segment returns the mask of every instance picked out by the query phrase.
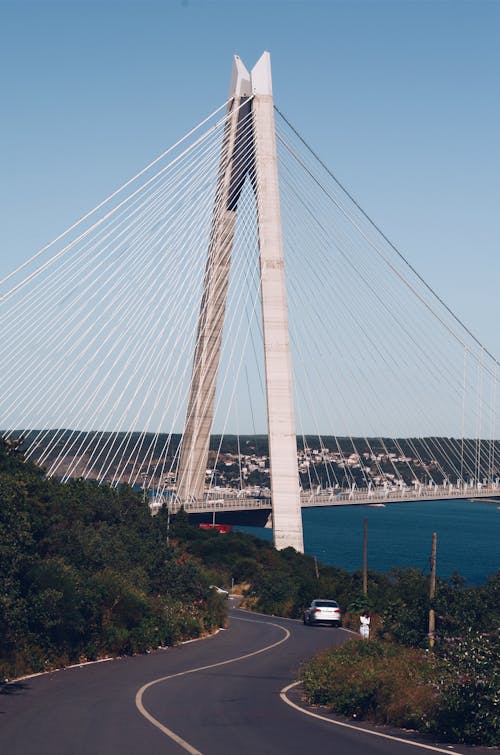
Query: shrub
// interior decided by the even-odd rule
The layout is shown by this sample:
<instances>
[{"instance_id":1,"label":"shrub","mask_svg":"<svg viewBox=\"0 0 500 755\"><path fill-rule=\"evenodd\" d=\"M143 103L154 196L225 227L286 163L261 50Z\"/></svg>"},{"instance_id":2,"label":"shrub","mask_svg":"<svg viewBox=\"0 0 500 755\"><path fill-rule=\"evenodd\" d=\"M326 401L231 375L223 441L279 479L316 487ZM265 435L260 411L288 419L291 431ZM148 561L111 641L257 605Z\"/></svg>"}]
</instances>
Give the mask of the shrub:
<instances>
[{"instance_id":1,"label":"shrub","mask_svg":"<svg viewBox=\"0 0 500 755\"><path fill-rule=\"evenodd\" d=\"M255 605L256 610L273 615L293 615L291 610L294 602L294 598L296 594L297 586L292 577L287 571L281 570L268 570L260 569L254 580L251 596L257 598Z\"/></svg>"},{"instance_id":2,"label":"shrub","mask_svg":"<svg viewBox=\"0 0 500 755\"><path fill-rule=\"evenodd\" d=\"M332 712L380 723L416 729L452 742L497 746L500 742L500 736L498 639L471 633L463 638L448 643L436 656L427 651L379 641L352 640L340 647L334 648L314 658L302 667L301 676L306 697L310 703L328 706Z\"/></svg>"},{"instance_id":3,"label":"shrub","mask_svg":"<svg viewBox=\"0 0 500 755\"><path fill-rule=\"evenodd\" d=\"M399 647L379 641L351 640L343 646L329 650L306 664L301 671L301 677L307 698L311 703L326 705L334 712L360 719L364 718L379 723L413 726L431 714L435 701L435 692L425 684L432 673L433 660L422 651Z\"/></svg>"},{"instance_id":4,"label":"shrub","mask_svg":"<svg viewBox=\"0 0 500 755\"><path fill-rule=\"evenodd\" d=\"M450 741L496 746L500 745L500 681L499 642L498 637L482 636L478 633L468 632L461 638L447 643L441 651L443 669L440 681L442 691L436 716L435 731Z\"/></svg>"}]
</instances>

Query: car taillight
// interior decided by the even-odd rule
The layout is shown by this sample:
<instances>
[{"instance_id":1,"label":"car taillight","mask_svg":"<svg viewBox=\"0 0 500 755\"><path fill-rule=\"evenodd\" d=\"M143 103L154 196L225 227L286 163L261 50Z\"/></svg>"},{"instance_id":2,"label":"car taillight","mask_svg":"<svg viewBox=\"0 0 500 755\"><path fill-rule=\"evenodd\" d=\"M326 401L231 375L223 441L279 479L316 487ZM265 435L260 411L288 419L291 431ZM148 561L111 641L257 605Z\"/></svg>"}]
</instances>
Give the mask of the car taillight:
<instances>
[{"instance_id":1,"label":"car taillight","mask_svg":"<svg viewBox=\"0 0 500 755\"><path fill-rule=\"evenodd\" d=\"M314 608L312 612L315 614L320 612L320 609L318 608Z\"/></svg>"}]
</instances>

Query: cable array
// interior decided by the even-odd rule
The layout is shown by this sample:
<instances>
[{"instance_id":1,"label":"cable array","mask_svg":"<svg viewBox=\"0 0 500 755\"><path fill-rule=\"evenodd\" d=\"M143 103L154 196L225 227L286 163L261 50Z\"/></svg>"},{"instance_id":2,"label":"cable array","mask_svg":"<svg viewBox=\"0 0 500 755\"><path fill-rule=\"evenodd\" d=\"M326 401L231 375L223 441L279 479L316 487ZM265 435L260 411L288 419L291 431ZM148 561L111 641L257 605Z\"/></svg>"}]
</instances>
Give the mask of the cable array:
<instances>
[{"instance_id":1,"label":"cable array","mask_svg":"<svg viewBox=\"0 0 500 755\"><path fill-rule=\"evenodd\" d=\"M222 138L229 110L221 116L219 108L190 135L151 163L104 202L2 281L0 357L4 366L0 380L0 413L4 436L9 440L23 434L25 441L25 456L45 466L49 475L90 477L115 483L122 480L134 485L146 479L160 483L175 476L179 437L184 422L200 302L202 298L204 266L213 218L219 164L224 161L226 148ZM231 288L234 307L228 305L224 343L232 361L239 359L232 334L241 332L242 322L234 313L257 309L248 299L256 290L256 228L253 205L243 200L239 213L238 247L243 251L233 259ZM221 370L219 393L223 398L227 379ZM251 248L255 265L244 264Z\"/></svg>"},{"instance_id":2,"label":"cable array","mask_svg":"<svg viewBox=\"0 0 500 755\"><path fill-rule=\"evenodd\" d=\"M400 485L453 481L492 479L499 472L497 455L498 417L496 406L497 362L430 287L348 193L281 113L277 111L277 131L284 239L289 291L289 313L296 392L304 423L302 431L306 467L311 455L306 449L312 445L325 456L321 479L311 479L309 484L341 486Z\"/></svg>"},{"instance_id":3,"label":"cable array","mask_svg":"<svg viewBox=\"0 0 500 755\"><path fill-rule=\"evenodd\" d=\"M175 488L181 435L185 423L193 360L206 281L210 239L223 208L218 198L221 167L228 156L227 125L235 102L222 104L196 127L63 233L0 282L0 319L1 327L0 424L4 437L11 441L22 434L24 455L45 466L47 473L65 480L74 476L154 488L160 496ZM281 113L276 110L276 129L301 486L312 491L367 489L490 481L498 475L497 361L421 277L343 187ZM253 165L251 110L241 103L240 124L244 138L236 164L243 186L239 196L227 298L219 303L225 318L217 383L213 432L219 436L209 455L206 483L209 490L219 485L225 436L236 432L239 461L246 451L238 435L267 433L256 197L260 190ZM241 465L231 484L247 486ZM219 270L210 277L217 286Z\"/></svg>"}]
</instances>

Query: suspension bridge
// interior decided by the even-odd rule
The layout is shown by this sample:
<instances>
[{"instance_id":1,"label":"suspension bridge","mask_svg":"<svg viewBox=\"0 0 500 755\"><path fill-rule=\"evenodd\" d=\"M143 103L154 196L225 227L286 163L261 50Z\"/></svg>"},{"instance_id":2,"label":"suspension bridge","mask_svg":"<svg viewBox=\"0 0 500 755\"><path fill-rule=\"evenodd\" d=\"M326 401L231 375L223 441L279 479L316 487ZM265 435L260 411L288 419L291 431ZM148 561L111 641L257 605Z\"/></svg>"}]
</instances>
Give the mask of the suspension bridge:
<instances>
[{"instance_id":1,"label":"suspension bridge","mask_svg":"<svg viewBox=\"0 0 500 755\"><path fill-rule=\"evenodd\" d=\"M63 481L76 477L149 488L155 504L191 513L272 510L275 546L303 549L301 507L452 498L489 498L499 494L497 360L428 284L315 153L274 102L269 54L265 52L250 73L236 55L228 98L193 129L1 281L1 328L0 425L6 444L21 446L23 454ZM261 454L249 447L251 436L266 435L267 443ZM236 438L229 453L223 443L229 433Z\"/></svg>"}]
</instances>

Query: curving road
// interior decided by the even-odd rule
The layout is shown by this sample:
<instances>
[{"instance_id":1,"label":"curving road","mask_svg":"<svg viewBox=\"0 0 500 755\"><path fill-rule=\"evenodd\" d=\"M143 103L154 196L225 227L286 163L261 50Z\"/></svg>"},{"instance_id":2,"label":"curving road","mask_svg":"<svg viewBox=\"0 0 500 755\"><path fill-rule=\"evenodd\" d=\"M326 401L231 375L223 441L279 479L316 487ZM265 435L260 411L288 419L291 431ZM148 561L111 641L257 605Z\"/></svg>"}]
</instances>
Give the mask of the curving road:
<instances>
[{"instance_id":1,"label":"curving road","mask_svg":"<svg viewBox=\"0 0 500 755\"><path fill-rule=\"evenodd\" d=\"M313 717L292 706L301 704L297 689L281 694L297 677L297 669L303 659L324 648L344 641L350 636L346 631L327 627L306 627L295 621L250 614L234 608L230 612L230 628L208 639L147 655L88 665L47 674L5 686L0 693L0 754L7 755L179 755L183 753L210 755L302 755L309 752L336 753L340 755L415 755L426 752L473 752L478 755L487 750L437 745L427 740L412 744L402 732L383 729L363 730L339 723L319 709Z\"/></svg>"}]
</instances>

